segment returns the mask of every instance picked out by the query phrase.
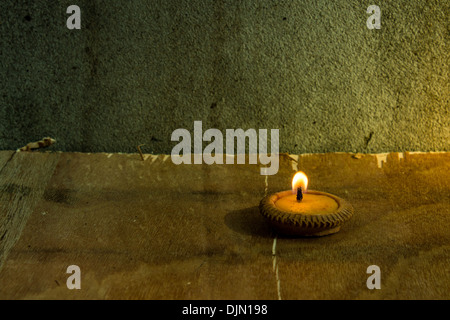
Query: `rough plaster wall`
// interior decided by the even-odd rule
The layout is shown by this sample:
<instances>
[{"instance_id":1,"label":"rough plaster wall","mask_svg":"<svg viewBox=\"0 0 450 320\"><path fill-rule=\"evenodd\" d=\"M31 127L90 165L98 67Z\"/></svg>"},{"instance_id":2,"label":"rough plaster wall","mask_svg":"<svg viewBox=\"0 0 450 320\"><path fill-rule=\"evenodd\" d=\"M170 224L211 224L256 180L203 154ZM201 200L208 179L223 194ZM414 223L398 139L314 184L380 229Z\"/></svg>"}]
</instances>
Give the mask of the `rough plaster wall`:
<instances>
[{"instance_id":1,"label":"rough plaster wall","mask_svg":"<svg viewBox=\"0 0 450 320\"><path fill-rule=\"evenodd\" d=\"M145 143L144 152L169 153L176 143L169 140L175 128L186 128L192 132L194 120L203 120L203 128L280 129L280 151L293 153L326 152L449 151L449 131L448 28L449 2L424 0L368 1L353 0L235 1L218 0L48 1L10 1L0 3L0 149L15 149L31 141L50 136L59 140L53 150L95 152L135 152L137 144ZM76 3L82 10L82 30L66 29L66 7ZM366 8L375 3L382 9L381 30L368 30Z\"/></svg>"}]
</instances>

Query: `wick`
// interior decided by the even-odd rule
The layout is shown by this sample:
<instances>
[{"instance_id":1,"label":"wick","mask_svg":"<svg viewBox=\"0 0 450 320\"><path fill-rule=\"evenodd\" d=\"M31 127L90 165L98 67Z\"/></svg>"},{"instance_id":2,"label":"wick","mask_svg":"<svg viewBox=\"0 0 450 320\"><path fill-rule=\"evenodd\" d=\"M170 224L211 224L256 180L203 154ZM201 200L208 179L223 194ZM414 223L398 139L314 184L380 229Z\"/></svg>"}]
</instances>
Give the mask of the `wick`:
<instances>
[{"instance_id":1,"label":"wick","mask_svg":"<svg viewBox=\"0 0 450 320\"><path fill-rule=\"evenodd\" d=\"M302 189L300 186L298 189L297 187L297 194L296 198L298 202L301 202L303 198L303 194Z\"/></svg>"}]
</instances>

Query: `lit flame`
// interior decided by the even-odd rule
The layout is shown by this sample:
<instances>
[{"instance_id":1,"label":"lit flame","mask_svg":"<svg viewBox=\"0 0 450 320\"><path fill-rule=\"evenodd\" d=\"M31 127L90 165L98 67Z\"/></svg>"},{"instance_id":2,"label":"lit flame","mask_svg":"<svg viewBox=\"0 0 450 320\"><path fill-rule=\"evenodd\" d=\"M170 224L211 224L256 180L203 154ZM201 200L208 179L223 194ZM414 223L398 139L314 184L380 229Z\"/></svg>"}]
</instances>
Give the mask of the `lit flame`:
<instances>
[{"instance_id":1,"label":"lit flame","mask_svg":"<svg viewBox=\"0 0 450 320\"><path fill-rule=\"evenodd\" d=\"M306 192L307 190L308 183L308 179L305 173L301 171L298 171L294 176L292 180L292 190L295 194L300 186L302 188L302 192Z\"/></svg>"}]
</instances>

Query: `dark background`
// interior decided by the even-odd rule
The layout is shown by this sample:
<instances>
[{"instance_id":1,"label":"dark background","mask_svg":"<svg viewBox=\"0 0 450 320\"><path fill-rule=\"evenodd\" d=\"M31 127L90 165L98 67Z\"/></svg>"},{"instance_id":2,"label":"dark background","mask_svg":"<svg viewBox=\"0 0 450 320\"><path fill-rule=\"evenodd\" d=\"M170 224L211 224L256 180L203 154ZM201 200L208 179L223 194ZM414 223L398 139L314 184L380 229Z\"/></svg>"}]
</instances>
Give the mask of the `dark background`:
<instances>
[{"instance_id":1,"label":"dark background","mask_svg":"<svg viewBox=\"0 0 450 320\"><path fill-rule=\"evenodd\" d=\"M59 141L51 150L93 152L136 152L136 145L145 143L144 152L169 154L176 143L170 141L171 132L178 128L186 128L192 132L194 119L203 121L203 128L280 129L280 151L293 153L344 152L435 151L449 150L448 1L410 0L382 1L338 0L277 1L174 0L90 1L8 1L0 4L0 149L14 149L49 135ZM373 3L381 7L381 30L370 30L366 27L367 7ZM81 30L66 29L67 7L73 3L81 8Z\"/></svg>"}]
</instances>

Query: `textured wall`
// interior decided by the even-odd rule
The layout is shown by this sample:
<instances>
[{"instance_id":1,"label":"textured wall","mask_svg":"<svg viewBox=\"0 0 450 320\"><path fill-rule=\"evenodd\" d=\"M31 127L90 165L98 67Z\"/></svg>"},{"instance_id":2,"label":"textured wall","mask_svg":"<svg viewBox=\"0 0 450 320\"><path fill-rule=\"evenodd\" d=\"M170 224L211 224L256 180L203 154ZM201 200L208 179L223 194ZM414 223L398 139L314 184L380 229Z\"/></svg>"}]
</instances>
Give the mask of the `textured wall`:
<instances>
[{"instance_id":1,"label":"textured wall","mask_svg":"<svg viewBox=\"0 0 450 320\"><path fill-rule=\"evenodd\" d=\"M8 0L0 3L0 149L15 149L31 141L50 136L58 140L53 150L80 151L136 152L135 146L145 142L144 152L169 153L176 143L170 141L171 132L177 128L193 129L193 120L202 120L204 128L280 129L280 151L293 153L345 151L349 152L424 151L449 150L449 87L448 70L449 54L448 1L422 0L371 1L349 0L230 1L220 0L44 1ZM68 30L66 8L72 4L81 6L82 30ZM377 4L382 10L380 31L366 29L367 6Z\"/></svg>"}]
</instances>

